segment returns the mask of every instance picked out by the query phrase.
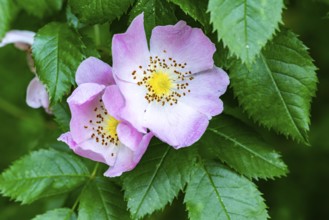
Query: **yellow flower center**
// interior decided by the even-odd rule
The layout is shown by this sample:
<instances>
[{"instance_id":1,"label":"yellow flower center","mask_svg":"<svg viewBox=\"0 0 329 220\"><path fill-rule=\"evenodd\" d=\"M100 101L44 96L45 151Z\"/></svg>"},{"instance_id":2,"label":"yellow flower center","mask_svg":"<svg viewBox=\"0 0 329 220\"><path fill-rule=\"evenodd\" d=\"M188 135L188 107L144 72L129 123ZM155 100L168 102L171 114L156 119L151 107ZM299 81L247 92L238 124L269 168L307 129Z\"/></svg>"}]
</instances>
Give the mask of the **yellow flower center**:
<instances>
[{"instance_id":1,"label":"yellow flower center","mask_svg":"<svg viewBox=\"0 0 329 220\"><path fill-rule=\"evenodd\" d=\"M117 133L117 127L120 122L120 121L111 116L110 115L106 121L105 131L109 133L108 134L112 137L116 137L118 136Z\"/></svg>"},{"instance_id":2,"label":"yellow flower center","mask_svg":"<svg viewBox=\"0 0 329 220\"><path fill-rule=\"evenodd\" d=\"M152 74L151 78L148 81L149 86L151 87L155 95L160 96L165 96L169 95L173 86L172 80L170 79L168 74L161 71L160 71Z\"/></svg>"}]
</instances>

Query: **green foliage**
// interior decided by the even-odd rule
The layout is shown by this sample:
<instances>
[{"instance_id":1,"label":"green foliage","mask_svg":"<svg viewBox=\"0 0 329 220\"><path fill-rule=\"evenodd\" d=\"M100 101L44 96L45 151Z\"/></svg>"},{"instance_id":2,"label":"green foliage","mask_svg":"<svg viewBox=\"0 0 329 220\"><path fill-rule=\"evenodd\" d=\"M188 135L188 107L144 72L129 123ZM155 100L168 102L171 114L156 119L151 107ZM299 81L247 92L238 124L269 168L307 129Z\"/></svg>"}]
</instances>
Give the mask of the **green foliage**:
<instances>
[{"instance_id":1,"label":"green foliage","mask_svg":"<svg viewBox=\"0 0 329 220\"><path fill-rule=\"evenodd\" d=\"M249 180L237 174L218 163L206 163L204 164L200 162L195 168L187 187L184 202L186 203L189 214L189 219L194 220L225 219L229 220L244 219L263 220L268 218L266 207L260 192L258 191L256 186Z\"/></svg>"},{"instance_id":2,"label":"green foliage","mask_svg":"<svg viewBox=\"0 0 329 220\"><path fill-rule=\"evenodd\" d=\"M69 92L71 88L71 86L75 84L75 73L78 66L84 57L83 52L84 45L79 34L69 28L66 24L56 23L50 23L39 30L35 38L35 41L32 48L33 55L39 78L46 86L49 95L52 102L57 102L61 100L63 96Z\"/></svg>"},{"instance_id":3,"label":"green foliage","mask_svg":"<svg viewBox=\"0 0 329 220\"><path fill-rule=\"evenodd\" d=\"M287 173L287 167L280 158L280 155L273 150L267 143L263 141L259 134L249 127L239 121L228 116L220 116L212 120L206 133L201 140L201 148L205 148L212 154L219 158L240 173L250 178L268 178L279 177Z\"/></svg>"},{"instance_id":4,"label":"green foliage","mask_svg":"<svg viewBox=\"0 0 329 220\"><path fill-rule=\"evenodd\" d=\"M63 5L63 0L36 0L38 1L32 0L16 0L17 4L28 13L30 14L38 17L41 18L45 16L48 16L56 12L60 11Z\"/></svg>"},{"instance_id":5,"label":"green foliage","mask_svg":"<svg viewBox=\"0 0 329 220\"><path fill-rule=\"evenodd\" d=\"M75 220L77 219L74 213L71 209L65 208L58 208L60 209L55 209L47 212L44 214L36 216L33 220L55 220L53 219L62 220Z\"/></svg>"},{"instance_id":6,"label":"green foliage","mask_svg":"<svg viewBox=\"0 0 329 220\"><path fill-rule=\"evenodd\" d=\"M11 24L15 17L17 12L17 8L13 1L11 0L0 0L0 39L2 39L2 38L8 30Z\"/></svg>"},{"instance_id":7,"label":"green foliage","mask_svg":"<svg viewBox=\"0 0 329 220\"><path fill-rule=\"evenodd\" d=\"M62 131L67 132L65 131L69 131L69 125L71 117L71 114L68 105L65 99L65 103L64 101L54 104L51 109L55 117L55 120L58 124Z\"/></svg>"},{"instance_id":8,"label":"green foliage","mask_svg":"<svg viewBox=\"0 0 329 220\"><path fill-rule=\"evenodd\" d=\"M15 162L15 163L0 176L0 187L1 193L23 203L30 203L41 198L64 193L70 191L78 186L86 180L89 176L88 170L78 158L70 154L53 150L39 150L32 153Z\"/></svg>"},{"instance_id":9,"label":"green foliage","mask_svg":"<svg viewBox=\"0 0 329 220\"><path fill-rule=\"evenodd\" d=\"M134 170L134 172L129 172L123 176L123 186L125 190L125 197L128 202L128 207L134 219L138 219L147 214L153 213L156 210L163 208L169 202L171 202L178 193L185 185L189 178L193 166L195 162L195 152L193 148L187 149L181 149L177 151L171 147L161 143L162 144L153 144L149 146L148 150L139 164Z\"/></svg>"},{"instance_id":10,"label":"green foliage","mask_svg":"<svg viewBox=\"0 0 329 220\"><path fill-rule=\"evenodd\" d=\"M207 1L203 0L168 0L178 5L185 13L189 15L196 20L202 24L207 30L210 25L209 24L210 18L208 13L207 12Z\"/></svg>"},{"instance_id":11,"label":"green foliage","mask_svg":"<svg viewBox=\"0 0 329 220\"><path fill-rule=\"evenodd\" d=\"M210 11L210 18L214 28L217 32L218 38L223 40L224 44L229 47L230 51L244 62L251 63L266 43L272 36L278 27L279 22L281 22L281 15L283 7L283 0L270 0L266 1L250 0L249 1L243 0L228 1L224 0L209 0L208 10Z\"/></svg>"},{"instance_id":12,"label":"green foliage","mask_svg":"<svg viewBox=\"0 0 329 220\"><path fill-rule=\"evenodd\" d=\"M297 38L292 32L286 31L282 31L266 47L261 54L250 67L237 63L232 67L230 76L231 78L231 84L240 103L250 116L255 120L263 125L293 138L304 143L308 143L307 131L309 130L310 117L310 106L312 97L315 95L317 79L314 66L305 46Z\"/></svg>"},{"instance_id":13,"label":"green foliage","mask_svg":"<svg viewBox=\"0 0 329 220\"><path fill-rule=\"evenodd\" d=\"M81 196L78 215L80 220L99 219L118 219L123 220L130 219L128 211L126 209L126 204L123 199L123 195L120 188L108 179L103 177L97 177L88 184L87 188L83 191Z\"/></svg>"},{"instance_id":14,"label":"green foliage","mask_svg":"<svg viewBox=\"0 0 329 220\"><path fill-rule=\"evenodd\" d=\"M78 18L82 22L86 24L95 24L107 22L111 22L115 19L118 18L124 14L132 4L135 0L105 0L107 1L102 0L98 1L82 0L69 0L69 4L71 7L72 11Z\"/></svg>"},{"instance_id":15,"label":"green foliage","mask_svg":"<svg viewBox=\"0 0 329 220\"><path fill-rule=\"evenodd\" d=\"M137 0L130 13L129 20L131 21L137 16L142 13L144 13L144 23L146 34L149 37L152 29L157 25L161 25L174 24L177 20L176 15L175 17L173 6L168 3L167 1L159 0Z\"/></svg>"}]
</instances>

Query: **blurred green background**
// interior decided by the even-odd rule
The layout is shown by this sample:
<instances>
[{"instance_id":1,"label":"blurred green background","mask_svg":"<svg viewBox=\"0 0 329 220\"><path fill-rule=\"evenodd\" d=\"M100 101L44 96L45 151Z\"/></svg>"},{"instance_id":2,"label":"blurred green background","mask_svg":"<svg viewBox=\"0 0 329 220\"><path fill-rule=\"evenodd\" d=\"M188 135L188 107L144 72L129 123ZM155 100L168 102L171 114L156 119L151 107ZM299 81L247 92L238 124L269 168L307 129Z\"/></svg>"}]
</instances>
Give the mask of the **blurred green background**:
<instances>
[{"instance_id":1,"label":"blurred green background","mask_svg":"<svg viewBox=\"0 0 329 220\"><path fill-rule=\"evenodd\" d=\"M312 122L310 135L311 147L297 145L290 141L266 131L264 133L268 140L274 143L276 149L282 153L283 157L289 168L290 172L288 176L280 179L264 181L256 181L266 200L271 218L275 220L294 220L329 219L329 77L329 15L329 0L291 0L286 2L287 8L284 12L284 20L285 26L293 30L310 49L310 53L319 69L318 73L319 81L317 96L313 101L312 108ZM41 109L35 110L28 107L25 103L26 88L33 75L29 71L26 61L26 54L16 49L11 45L0 49L0 168L1 172L15 160L33 149L43 145L50 140L54 142L59 133L53 120ZM50 209L65 204L70 204L70 198L66 199L66 195L40 201L29 205L22 205L0 196L0 219L29 219ZM155 214L148 219L187 219L181 196L163 211ZM15 29L28 29L36 31L43 23L25 14L21 14L14 25Z\"/></svg>"}]
</instances>

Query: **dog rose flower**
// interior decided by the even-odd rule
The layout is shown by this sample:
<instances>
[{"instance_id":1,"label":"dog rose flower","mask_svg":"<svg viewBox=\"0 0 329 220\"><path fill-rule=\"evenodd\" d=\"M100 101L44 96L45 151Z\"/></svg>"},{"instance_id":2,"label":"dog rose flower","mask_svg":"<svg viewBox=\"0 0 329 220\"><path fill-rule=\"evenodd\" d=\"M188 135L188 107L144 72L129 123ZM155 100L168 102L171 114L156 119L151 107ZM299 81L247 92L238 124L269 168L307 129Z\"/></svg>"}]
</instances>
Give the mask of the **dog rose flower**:
<instances>
[{"instance_id":1,"label":"dog rose flower","mask_svg":"<svg viewBox=\"0 0 329 220\"><path fill-rule=\"evenodd\" d=\"M220 114L223 110L223 104L219 97L225 92L229 82L228 74L214 65L213 56L216 49L214 45L199 28L192 28L183 21L179 21L176 25L160 26L155 27L152 32L149 50L145 34L143 20L143 13L135 18L125 33L114 35L112 43L113 67L114 77L127 103L122 112L122 117L132 123L139 131L144 132L148 129L157 137L176 148L190 146L200 138L205 131L212 116Z\"/></svg>"},{"instance_id":2,"label":"dog rose flower","mask_svg":"<svg viewBox=\"0 0 329 220\"><path fill-rule=\"evenodd\" d=\"M124 100L119 89L115 84L110 66L96 58L91 57L82 62L79 67L76 74L76 81L78 86L67 100L71 111L72 117L70 123L70 131L60 136L59 140L64 141L78 155L109 165L110 167L103 175L110 177L118 176L125 172L131 170L137 165L145 151L153 135L152 133L144 134L139 132L121 117L121 109L124 104Z\"/></svg>"}]
</instances>

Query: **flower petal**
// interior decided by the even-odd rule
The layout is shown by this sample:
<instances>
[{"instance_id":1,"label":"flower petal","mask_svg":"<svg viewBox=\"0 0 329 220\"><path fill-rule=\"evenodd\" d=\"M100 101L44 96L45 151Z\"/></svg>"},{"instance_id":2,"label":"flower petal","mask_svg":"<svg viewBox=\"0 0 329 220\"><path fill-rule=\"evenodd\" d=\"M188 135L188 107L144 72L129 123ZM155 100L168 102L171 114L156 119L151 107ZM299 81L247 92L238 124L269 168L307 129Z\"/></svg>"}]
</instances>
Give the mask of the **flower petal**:
<instances>
[{"instance_id":1,"label":"flower petal","mask_svg":"<svg viewBox=\"0 0 329 220\"><path fill-rule=\"evenodd\" d=\"M111 85L115 83L113 77L112 72L112 68L106 63L94 57L89 57L80 64L77 70L76 75L76 81L78 85L79 85L83 83L96 83L106 85Z\"/></svg>"},{"instance_id":2,"label":"flower petal","mask_svg":"<svg viewBox=\"0 0 329 220\"><path fill-rule=\"evenodd\" d=\"M214 68L194 75L194 79L189 82L189 88L191 92L181 98L180 101L201 112L202 113L208 115L209 119L213 116L220 114L223 110L223 104L219 97L221 95L225 92L229 83L229 79L227 73L221 69L216 67Z\"/></svg>"},{"instance_id":3,"label":"flower petal","mask_svg":"<svg viewBox=\"0 0 329 220\"><path fill-rule=\"evenodd\" d=\"M138 149L137 148L142 139L143 135L130 125L127 123L123 122L119 124L117 128L117 132L120 142L121 142L126 146L132 150L134 151Z\"/></svg>"},{"instance_id":4,"label":"flower petal","mask_svg":"<svg viewBox=\"0 0 329 220\"><path fill-rule=\"evenodd\" d=\"M104 103L105 107L110 115L117 119L117 120L121 120L121 111L125 104L125 101L123 96L118 86L116 85L111 85L113 86L109 86L106 88L102 98Z\"/></svg>"},{"instance_id":5,"label":"flower petal","mask_svg":"<svg viewBox=\"0 0 329 220\"><path fill-rule=\"evenodd\" d=\"M14 30L7 32L5 36L0 43L0 47L2 47L8 44L15 43L15 45L18 49L25 50L29 48L33 43L35 34L34 32L28 31L27 31ZM26 45L28 46L25 46Z\"/></svg>"},{"instance_id":6,"label":"flower petal","mask_svg":"<svg viewBox=\"0 0 329 220\"><path fill-rule=\"evenodd\" d=\"M146 93L146 88L144 87L139 86L135 84L123 81L118 79L117 81L116 79L117 84L121 91L125 99L125 105L121 113L121 117L127 121L129 121L137 130L141 132L146 133L146 128L144 127L143 116L148 104L147 100L144 98Z\"/></svg>"},{"instance_id":7,"label":"flower petal","mask_svg":"<svg viewBox=\"0 0 329 220\"><path fill-rule=\"evenodd\" d=\"M169 105L163 106L160 104L155 103L151 103L148 107L145 114L145 125L155 136L177 149L182 147L186 147L191 145L197 141L202 135L205 131L208 125L208 117L196 110L181 102L179 102L176 104L171 106Z\"/></svg>"},{"instance_id":8,"label":"flower petal","mask_svg":"<svg viewBox=\"0 0 329 220\"><path fill-rule=\"evenodd\" d=\"M29 107L35 108L44 107L48 112L49 108L49 97L45 87L36 76L30 82L27 88L26 102Z\"/></svg>"},{"instance_id":9,"label":"flower petal","mask_svg":"<svg viewBox=\"0 0 329 220\"><path fill-rule=\"evenodd\" d=\"M134 82L131 74L135 70L140 66L146 67L149 57L149 51L144 29L144 16L145 15L141 14L134 19L126 32L122 34L116 34L113 36L112 45L113 68L113 72L118 79L124 80L130 82Z\"/></svg>"},{"instance_id":10,"label":"flower petal","mask_svg":"<svg viewBox=\"0 0 329 220\"><path fill-rule=\"evenodd\" d=\"M133 151L127 147L120 147L120 150L119 150L117 159L113 167L110 167L104 174L105 176L112 177L119 176L124 172L129 171L136 167L146 150L153 135L152 133L147 133L149 134L144 135L139 145L135 151Z\"/></svg>"},{"instance_id":11,"label":"flower petal","mask_svg":"<svg viewBox=\"0 0 329 220\"><path fill-rule=\"evenodd\" d=\"M85 126L89 124L89 120L93 120L96 117L94 113L93 109L99 106L99 101L101 98L102 93L106 86L93 83L86 83L78 86L67 100L71 111L72 117L70 123L70 127L72 136L76 143L80 144L84 141L89 140L91 133L90 129L84 129L84 125Z\"/></svg>"},{"instance_id":12,"label":"flower petal","mask_svg":"<svg viewBox=\"0 0 329 220\"><path fill-rule=\"evenodd\" d=\"M160 57L170 57L174 59L179 63L187 63L186 68L193 73L196 73L212 68L214 64L213 59L213 55L216 50L215 46L205 34L198 28L192 28L183 21L179 21L176 25L158 26L153 29L150 41L150 49L152 55L157 55Z\"/></svg>"}]
</instances>

